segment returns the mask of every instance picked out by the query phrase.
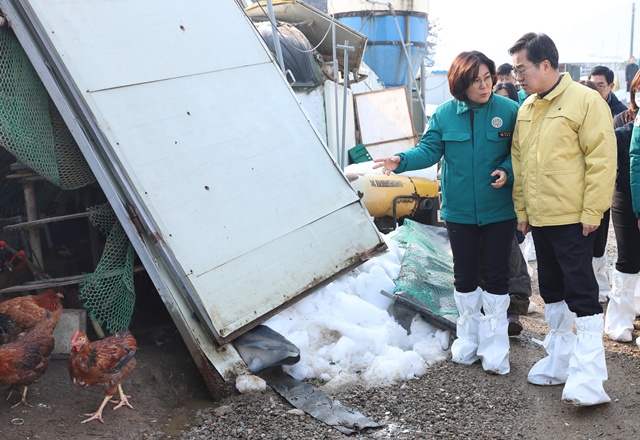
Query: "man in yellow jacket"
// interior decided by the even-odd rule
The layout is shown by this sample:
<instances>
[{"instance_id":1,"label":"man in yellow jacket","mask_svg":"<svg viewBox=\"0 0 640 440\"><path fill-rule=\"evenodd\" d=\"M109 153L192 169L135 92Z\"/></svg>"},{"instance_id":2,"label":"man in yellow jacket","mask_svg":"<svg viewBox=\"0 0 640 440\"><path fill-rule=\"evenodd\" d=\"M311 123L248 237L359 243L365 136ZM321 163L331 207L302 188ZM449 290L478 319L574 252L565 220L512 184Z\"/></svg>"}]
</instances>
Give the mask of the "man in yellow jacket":
<instances>
[{"instance_id":1,"label":"man in yellow jacket","mask_svg":"<svg viewBox=\"0 0 640 440\"><path fill-rule=\"evenodd\" d=\"M551 331L543 341L548 355L533 366L528 375L528 382L539 385L564 385L562 400L580 406L595 405L611 401L603 388L603 381L608 378L602 340L604 321L602 307L598 300L598 286L592 267L593 234L611 203L616 170L616 144L610 109L597 92L573 81L569 75L558 72L558 51L553 41L546 34L526 33L510 49L517 78L525 91L530 94L519 110L512 145L512 159L514 175L513 196L519 230L526 234L532 231L537 257L540 293L545 302L545 317ZM575 320L577 335L572 332Z\"/></svg>"}]
</instances>

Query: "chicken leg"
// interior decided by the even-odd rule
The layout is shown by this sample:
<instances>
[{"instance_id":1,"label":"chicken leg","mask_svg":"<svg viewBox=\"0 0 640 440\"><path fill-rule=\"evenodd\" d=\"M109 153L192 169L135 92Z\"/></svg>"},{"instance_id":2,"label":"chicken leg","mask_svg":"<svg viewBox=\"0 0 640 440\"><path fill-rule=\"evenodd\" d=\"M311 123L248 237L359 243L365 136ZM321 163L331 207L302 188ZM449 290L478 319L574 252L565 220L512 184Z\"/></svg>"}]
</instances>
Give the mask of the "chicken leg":
<instances>
[{"instance_id":1,"label":"chicken leg","mask_svg":"<svg viewBox=\"0 0 640 440\"><path fill-rule=\"evenodd\" d=\"M118 403L113 409L115 410L125 405L132 409L134 408L129 404L128 399L130 396L125 395L123 391L122 386L118 383L118 390L120 399L119 403L115 400L111 400L114 394L107 394L104 399L100 406L96 412L91 414L85 414L85 416L92 416L87 419L81 422L83 424L92 420L98 420L102 423L105 423L102 419L102 413L104 408L108 402L113 403Z\"/></svg>"},{"instance_id":2,"label":"chicken leg","mask_svg":"<svg viewBox=\"0 0 640 440\"><path fill-rule=\"evenodd\" d=\"M98 420L102 423L105 423L102 419L102 412L107 403L113 395L109 395L107 394L103 400L100 406L96 412L91 414L85 414L85 416L90 416L89 418L81 422L83 424L93 420Z\"/></svg>"},{"instance_id":3,"label":"chicken leg","mask_svg":"<svg viewBox=\"0 0 640 440\"><path fill-rule=\"evenodd\" d=\"M117 403L117 404L113 409L115 410L125 405L132 409L134 408L129 404L128 399L132 396L125 395L122 388L121 384L118 384L118 389L120 398L119 402L115 400L110 400L110 403Z\"/></svg>"},{"instance_id":4,"label":"chicken leg","mask_svg":"<svg viewBox=\"0 0 640 440\"><path fill-rule=\"evenodd\" d=\"M26 402L26 398L28 387L26 386L24 386L24 390L23 391L21 400L12 406L11 407L12 409L22 404L23 404L29 407L34 407ZM10 392L9 397L11 394Z\"/></svg>"}]
</instances>

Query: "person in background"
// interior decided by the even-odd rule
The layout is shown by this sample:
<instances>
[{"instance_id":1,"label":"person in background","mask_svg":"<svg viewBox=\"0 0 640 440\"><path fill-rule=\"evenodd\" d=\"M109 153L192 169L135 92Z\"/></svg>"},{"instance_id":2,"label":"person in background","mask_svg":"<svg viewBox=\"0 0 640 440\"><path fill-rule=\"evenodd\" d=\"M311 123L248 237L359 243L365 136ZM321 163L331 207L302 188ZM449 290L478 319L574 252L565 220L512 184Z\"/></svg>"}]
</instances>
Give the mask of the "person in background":
<instances>
[{"instance_id":1,"label":"person in background","mask_svg":"<svg viewBox=\"0 0 640 440\"><path fill-rule=\"evenodd\" d=\"M594 82L590 80L580 80L579 83L585 86L590 88L595 91L598 92L598 88Z\"/></svg>"},{"instance_id":2,"label":"person in background","mask_svg":"<svg viewBox=\"0 0 640 440\"><path fill-rule=\"evenodd\" d=\"M554 42L546 34L526 33L509 48L517 78L530 96L520 108L512 145L512 158L514 177L513 199L518 221L518 229L524 233L532 232L537 257L539 289L545 304L544 314L550 330L543 343L548 355L536 363L528 373L528 382L539 385L563 385L562 400L573 405L588 406L610 402L602 384L608 378L603 343L604 318L602 305L598 302L598 287L591 264L594 235L604 212L610 206L615 176L616 149L611 114L604 100L591 90L573 81L568 73L558 72L558 52ZM572 332L575 321L577 335Z\"/></svg>"},{"instance_id":3,"label":"person in background","mask_svg":"<svg viewBox=\"0 0 640 440\"><path fill-rule=\"evenodd\" d=\"M639 175L633 176L630 166L631 146L632 133L635 133L634 122L629 122L621 127L615 129L617 144L617 163L618 167L611 209L611 213L618 249L615 267L612 278L612 285L605 317L604 333L612 340L623 342L628 342L632 340L633 322L636 316L635 291L637 282L640 277L640 234L638 217L634 207L640 200ZM640 93L634 91L640 89L640 73L637 73L631 82L630 102L632 107L626 111L632 113L627 116L632 121L637 114L637 103L640 98ZM631 179L635 182L636 190L632 201ZM639 145L636 140L634 155L637 155ZM640 171L636 164L635 172Z\"/></svg>"},{"instance_id":4,"label":"person in background","mask_svg":"<svg viewBox=\"0 0 640 440\"><path fill-rule=\"evenodd\" d=\"M518 91L513 83L509 82L499 82L493 87L493 92L500 95L513 100L518 103L519 103Z\"/></svg>"},{"instance_id":5,"label":"person in background","mask_svg":"<svg viewBox=\"0 0 640 440\"><path fill-rule=\"evenodd\" d=\"M629 61L625 68L626 88L627 92L631 91L630 90L630 86L632 81L639 69L639 67L634 56L630 56Z\"/></svg>"},{"instance_id":6,"label":"person in background","mask_svg":"<svg viewBox=\"0 0 640 440\"><path fill-rule=\"evenodd\" d=\"M446 225L453 255L454 275L454 298L458 309L457 336L451 347L452 361L469 366L480 359L485 371L497 374L506 374L510 372L507 311L509 304L509 256L516 225L512 197L511 138L519 106L513 101L492 93L496 77L495 63L479 51L461 52L454 60L447 74L451 93L454 98L440 105L435 111L417 147L389 157L375 159L374 168L381 168L384 174L427 168L442 160L442 217ZM486 292L479 287L479 261L483 262L482 277L485 283ZM480 254L480 241L483 245Z\"/></svg>"},{"instance_id":7,"label":"person in background","mask_svg":"<svg viewBox=\"0 0 640 440\"><path fill-rule=\"evenodd\" d=\"M612 91L615 85L614 81L615 77L614 72L605 66L595 66L588 75L588 80L594 82L601 96L607 103L611 111L612 117L614 117L618 114L628 109L623 103L619 101L615 94Z\"/></svg>"},{"instance_id":8,"label":"person in background","mask_svg":"<svg viewBox=\"0 0 640 440\"><path fill-rule=\"evenodd\" d=\"M512 84L516 87L518 96L518 101L521 105L529 95L522 87L518 84L513 71L513 67L508 63L504 63L498 67L497 72L498 82L508 82Z\"/></svg>"},{"instance_id":9,"label":"person in background","mask_svg":"<svg viewBox=\"0 0 640 440\"><path fill-rule=\"evenodd\" d=\"M522 332L523 327L519 319L521 315L526 315L528 311L532 292L530 275L529 275L526 262L519 244L523 242L525 237L520 231L516 231L512 244L510 253L509 276L509 292L510 300L509 307L507 311L508 329L509 336L517 336ZM500 82L495 85L493 90L495 94L499 94L519 103L519 98L515 86L510 82Z\"/></svg>"},{"instance_id":10,"label":"person in background","mask_svg":"<svg viewBox=\"0 0 640 440\"><path fill-rule=\"evenodd\" d=\"M636 91L640 93L640 88L635 89L631 86L630 93L630 108L622 112L615 116L613 120L614 124L614 128L619 128L625 125L630 122L633 122L638 112L638 103L640 100L636 101L635 96ZM630 80L630 86L635 78L635 77Z\"/></svg>"},{"instance_id":11,"label":"person in background","mask_svg":"<svg viewBox=\"0 0 640 440\"><path fill-rule=\"evenodd\" d=\"M599 301L602 303L606 302L611 289L611 277L607 262L606 249L610 220L610 211L608 208L604 213L599 227L596 231L593 252L593 258L592 262L593 268L599 288ZM587 78L595 84L600 95L607 103L611 111L612 117L627 110L626 106L620 102L616 96L612 91L614 84L614 72L605 66L595 66Z\"/></svg>"}]
</instances>

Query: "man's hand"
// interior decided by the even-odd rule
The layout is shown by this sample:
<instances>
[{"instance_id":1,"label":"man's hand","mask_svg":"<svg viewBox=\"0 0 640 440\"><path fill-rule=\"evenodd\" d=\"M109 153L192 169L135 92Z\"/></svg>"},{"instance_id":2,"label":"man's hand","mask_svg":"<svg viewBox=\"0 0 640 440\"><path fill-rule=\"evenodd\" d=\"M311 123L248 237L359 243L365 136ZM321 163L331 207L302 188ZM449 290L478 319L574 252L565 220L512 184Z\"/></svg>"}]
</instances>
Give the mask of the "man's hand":
<instances>
[{"instance_id":1,"label":"man's hand","mask_svg":"<svg viewBox=\"0 0 640 440\"><path fill-rule=\"evenodd\" d=\"M521 221L523 222L518 222L518 224L517 229L525 235L531 231L531 227L528 221ZM639 223L639 228L640 226L640 221Z\"/></svg>"},{"instance_id":2,"label":"man's hand","mask_svg":"<svg viewBox=\"0 0 640 440\"><path fill-rule=\"evenodd\" d=\"M583 236L587 236L591 233L595 231L598 227L599 226L590 225L583 223L582 222L583 232ZM639 223L639 228L640 226L640 221Z\"/></svg>"}]
</instances>

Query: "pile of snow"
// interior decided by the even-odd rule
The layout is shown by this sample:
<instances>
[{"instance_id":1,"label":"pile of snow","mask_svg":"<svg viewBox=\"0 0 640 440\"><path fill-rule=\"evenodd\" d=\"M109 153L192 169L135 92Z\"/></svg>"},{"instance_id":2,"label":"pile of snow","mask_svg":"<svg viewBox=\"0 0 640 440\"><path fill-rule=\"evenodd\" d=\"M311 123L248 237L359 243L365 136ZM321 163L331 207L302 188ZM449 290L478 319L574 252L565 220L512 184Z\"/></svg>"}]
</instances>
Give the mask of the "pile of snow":
<instances>
[{"instance_id":1,"label":"pile of snow","mask_svg":"<svg viewBox=\"0 0 640 440\"><path fill-rule=\"evenodd\" d=\"M300 349L301 359L297 364L284 367L285 371L298 380L317 378L327 381L327 387L338 386L364 381L369 386L385 385L422 376L432 364L447 359L449 344L449 332L443 331L431 325L418 315L413 318L409 333L388 313L393 301L380 294L381 289L393 293L394 280L399 275L403 251L386 235L385 240L389 248L388 252L367 262L270 319L264 324L285 337Z\"/></svg>"}]
</instances>

